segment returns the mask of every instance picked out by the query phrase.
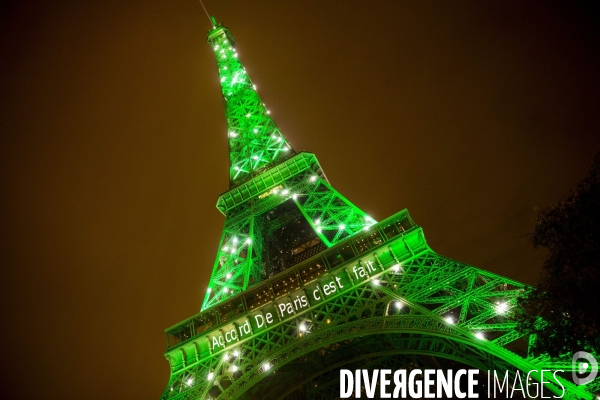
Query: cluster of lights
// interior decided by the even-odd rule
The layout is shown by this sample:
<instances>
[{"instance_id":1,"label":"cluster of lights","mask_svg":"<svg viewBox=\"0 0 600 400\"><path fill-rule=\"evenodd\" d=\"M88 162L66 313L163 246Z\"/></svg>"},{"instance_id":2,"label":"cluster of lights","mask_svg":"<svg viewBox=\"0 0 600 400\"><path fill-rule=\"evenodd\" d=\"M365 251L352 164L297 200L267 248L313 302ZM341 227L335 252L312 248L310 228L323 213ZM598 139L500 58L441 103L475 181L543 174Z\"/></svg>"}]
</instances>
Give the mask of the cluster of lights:
<instances>
[{"instance_id":1,"label":"cluster of lights","mask_svg":"<svg viewBox=\"0 0 600 400\"><path fill-rule=\"evenodd\" d=\"M365 224L366 224L363 228L364 231L368 231L371 225L375 224L376 222L373 218L367 215L363 218L365 219Z\"/></svg>"},{"instance_id":2,"label":"cluster of lights","mask_svg":"<svg viewBox=\"0 0 600 400\"><path fill-rule=\"evenodd\" d=\"M240 244L240 238L233 236L230 241L231 245L229 246L225 246L221 249L224 253L228 253L235 254L239 248L235 247ZM234 289L230 289L225 286L222 290L222 295L234 294ZM252 239L249 237L244 240L244 245L249 245L252 243ZM225 276L225 280L229 280L233 277L233 273L227 273ZM207 290L207 294L210 294L213 290L209 287ZM238 260L234 260L237 265Z\"/></svg>"},{"instance_id":3,"label":"cluster of lights","mask_svg":"<svg viewBox=\"0 0 600 400\"><path fill-rule=\"evenodd\" d=\"M275 194L279 194L279 193L283 196L287 196L290 194L290 190L286 189L282 189L281 194L278 189L274 189L272 192ZM298 198L299 194L295 193L291 193L293 194L291 196L294 200Z\"/></svg>"},{"instance_id":4,"label":"cluster of lights","mask_svg":"<svg viewBox=\"0 0 600 400\"><path fill-rule=\"evenodd\" d=\"M315 220L316 230L318 233L322 233L321 221L319 217L318 219Z\"/></svg>"},{"instance_id":5,"label":"cluster of lights","mask_svg":"<svg viewBox=\"0 0 600 400\"><path fill-rule=\"evenodd\" d=\"M236 250L236 248L235 247L231 247L231 248L227 246L226 246L221 249L225 252L230 252L231 254L235 254Z\"/></svg>"},{"instance_id":6,"label":"cluster of lights","mask_svg":"<svg viewBox=\"0 0 600 400\"><path fill-rule=\"evenodd\" d=\"M321 225L321 221L322 220L319 219L315 220L316 230L318 233L322 233L323 228ZM346 225L342 223L338 225L338 230L342 231L346 229ZM313 182L317 180L317 176L310 176L309 181ZM289 194L289 190L284 190L281 194L285 195ZM365 217L370 219L368 220L374 222L375 221L370 218L371 217ZM296 199L298 195L293 195L293 198ZM275 190L274 193L278 193Z\"/></svg>"},{"instance_id":7,"label":"cluster of lights","mask_svg":"<svg viewBox=\"0 0 600 400\"><path fill-rule=\"evenodd\" d=\"M233 57L237 57L237 54L234 49L230 46L228 41L224 39L222 44L222 48L215 46L215 51L219 50L217 54L221 54L222 58L225 58L233 52ZM245 80L243 76L246 75L245 69L237 64L233 64L233 69L238 71L233 74L231 84L240 83L244 83ZM283 146L278 149L279 151L288 152L291 150L290 146L285 142L283 138L273 133L272 139ZM242 169L241 164L233 168L236 172L234 178L237 178L241 172L248 173L249 171ZM262 103L262 109L260 113L263 115L271 113L266 107L264 103ZM253 155L250 159L257 162L263 160L259 155ZM253 132L258 135L261 131L260 127L254 127ZM221 76L221 82L227 82L228 76ZM235 132L230 132L230 138L234 138L238 136ZM247 118L252 118L254 114L248 113L244 115ZM256 163L251 161L250 165L255 164L252 168L253 169L257 167ZM228 69L226 65L221 67L223 71ZM255 91L258 88L253 83L252 87ZM227 95L231 96L233 92L229 91Z\"/></svg>"},{"instance_id":8,"label":"cluster of lights","mask_svg":"<svg viewBox=\"0 0 600 400\"><path fill-rule=\"evenodd\" d=\"M503 315L508 309L508 304L505 302L497 304L496 308L496 312L501 315Z\"/></svg>"},{"instance_id":9,"label":"cluster of lights","mask_svg":"<svg viewBox=\"0 0 600 400\"><path fill-rule=\"evenodd\" d=\"M505 302L501 303L496 303L495 310L497 314L502 315L508 311L509 305ZM368 230L369 226L377 222L369 216L364 217L366 225L363 229ZM451 315L444 317L445 323L452 325L456 323L455 319ZM322 233L321 219L315 220L316 230L318 233ZM395 264L390 269L395 273L401 272L401 264ZM474 337L480 340L485 340L485 335L481 332L474 332ZM304 322L298 326L298 330L303 333L307 332L307 326ZM264 372L269 371L272 367L270 363L266 362L261 367ZM405 305L400 301L394 301L394 307L400 309ZM274 134L270 137L278 143L281 143L283 139ZM308 178L308 182L315 183L319 176L313 175ZM185 382L189 387L194 383L194 379L190 376ZM238 74L237 71L231 83L242 82L242 78L238 81ZM214 373L209 371L207 378L210 382L214 377ZM289 189L284 189L280 193L285 196L290 194ZM379 279L375 279L371 282L378 287L381 283ZM222 360L229 361L231 355L225 353ZM232 365L230 370L233 372L239 371L237 365ZM228 135L233 138L238 136L237 132L231 131ZM238 349L233 351L233 357L239 357L240 353ZM346 229L346 224L339 224L338 228L342 231ZM248 237L244 243L249 246L253 241ZM226 279L230 280L233 274L227 273ZM234 254L237 248L231 246L231 253ZM236 245L238 242L238 238L234 237L232 241ZM251 159L259 160L260 156L254 155ZM224 246L223 251L228 252L230 247ZM295 193L291 195L295 200L299 195ZM222 58L226 58L223 48L219 53L223 53ZM290 147L284 146L283 151L289 151ZM219 46L215 44L214 51L219 50ZM235 171L241 170L238 166L234 166ZM248 113L245 118L250 118L252 115ZM237 57L237 53L234 50L233 57ZM254 133L259 133L258 129L254 128ZM227 77L222 77L221 82L225 81ZM228 289L224 287L223 292L227 293ZM206 292L210 293L212 291L209 287ZM266 110L266 114L270 114L270 110ZM253 89L256 90L256 85L252 85ZM327 319L326 323L329 324L331 320ZM222 68L227 71L227 65ZM279 193L275 189L273 193ZM232 50L231 46L228 50Z\"/></svg>"},{"instance_id":10,"label":"cluster of lights","mask_svg":"<svg viewBox=\"0 0 600 400\"><path fill-rule=\"evenodd\" d=\"M232 85L238 83L242 83L243 81L243 79L241 78L239 78L239 72L236 72L232 80Z\"/></svg>"},{"instance_id":11,"label":"cluster of lights","mask_svg":"<svg viewBox=\"0 0 600 400\"><path fill-rule=\"evenodd\" d=\"M222 249L223 252L229 252L234 255L237 250L238 249L234 246L239 243L239 239L237 237L233 237L231 241L234 244L230 247L231 246L224 246ZM244 242L245 245L249 245L253 242L251 238L247 238Z\"/></svg>"},{"instance_id":12,"label":"cluster of lights","mask_svg":"<svg viewBox=\"0 0 600 400\"><path fill-rule=\"evenodd\" d=\"M259 154L255 154L248 158L251 168L253 169L257 167L259 163L254 163L255 165L253 166L253 161L250 160L259 161L264 161L263 157ZM277 137L274 133L271 137L276 143L280 143L283 141L282 137ZM238 172L235 177L241 172L248 172L237 165L232 168ZM238 136L236 132L230 132L229 135L232 139ZM289 151L291 148L286 145L281 150L285 152ZM254 127L253 131L256 135L261 131ZM247 118L251 117L251 114L246 114Z\"/></svg>"}]
</instances>

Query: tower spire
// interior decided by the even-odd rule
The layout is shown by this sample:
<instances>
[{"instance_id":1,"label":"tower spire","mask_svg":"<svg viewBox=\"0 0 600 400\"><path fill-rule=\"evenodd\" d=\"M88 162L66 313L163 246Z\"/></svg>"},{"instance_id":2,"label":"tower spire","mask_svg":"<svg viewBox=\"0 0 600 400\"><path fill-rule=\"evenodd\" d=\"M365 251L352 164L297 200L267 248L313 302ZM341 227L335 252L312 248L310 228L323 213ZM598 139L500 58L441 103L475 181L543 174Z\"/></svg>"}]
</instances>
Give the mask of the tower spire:
<instances>
[{"instance_id":1,"label":"tower spire","mask_svg":"<svg viewBox=\"0 0 600 400\"><path fill-rule=\"evenodd\" d=\"M230 171L230 189L238 186L269 168L274 166L293 156L295 152L279 130L257 92L255 87L238 57L235 47L235 40L229 29L222 25L217 23L213 16L212 21L215 26L208 32L207 40L213 49L216 59L224 103L228 132Z\"/></svg>"},{"instance_id":2,"label":"tower spire","mask_svg":"<svg viewBox=\"0 0 600 400\"><path fill-rule=\"evenodd\" d=\"M377 223L332 187L313 153L303 152L295 154L274 124L237 57L234 39L228 29L215 23L207 38L216 53L229 131L231 190L220 195L216 205L226 218L201 312L167 330L167 355L172 375L162 400L207 399L227 399L338 398L339 366L352 370L366 366L393 370L411 365L427 369L462 369L461 365L508 374L510 369L518 376L530 375L547 390L566 398L592 399L593 393L562 378L545 381L538 371L555 370L572 361L531 356L535 338L515 329L520 297L530 294L529 286L439 255L428 246L422 230L404 210Z\"/></svg>"},{"instance_id":3,"label":"tower spire","mask_svg":"<svg viewBox=\"0 0 600 400\"><path fill-rule=\"evenodd\" d=\"M221 86L228 130L230 166L230 190L220 195L216 206L226 217L225 223L209 286L202 306L203 310L214 306L318 253L375 224L374 220L346 199L329 184L314 154L303 152L296 154L277 127L238 58L235 40L230 30L213 20L215 27L208 32L208 41L215 53Z\"/></svg>"}]
</instances>

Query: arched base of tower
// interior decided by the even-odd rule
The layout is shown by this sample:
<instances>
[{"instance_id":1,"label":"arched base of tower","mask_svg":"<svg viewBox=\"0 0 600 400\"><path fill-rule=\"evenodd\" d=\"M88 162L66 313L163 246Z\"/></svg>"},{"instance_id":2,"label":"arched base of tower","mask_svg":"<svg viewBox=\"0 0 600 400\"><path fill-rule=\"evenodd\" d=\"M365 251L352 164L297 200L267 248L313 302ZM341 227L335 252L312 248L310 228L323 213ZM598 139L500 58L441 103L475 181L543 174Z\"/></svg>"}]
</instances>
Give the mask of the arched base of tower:
<instances>
[{"instance_id":1,"label":"arched base of tower","mask_svg":"<svg viewBox=\"0 0 600 400\"><path fill-rule=\"evenodd\" d=\"M398 370L431 369L454 370L472 368L482 371L494 370L503 375L507 370L512 378L515 370L509 364L478 349L440 336L410 333L382 333L351 338L334 343L312 351L291 361L263 379L246 392L241 398L248 399L337 399L340 394L340 369L356 370L361 369L369 370L380 369ZM478 389L483 392L481 398L486 398L486 374L480 373ZM364 393L362 397L367 398Z\"/></svg>"}]
</instances>

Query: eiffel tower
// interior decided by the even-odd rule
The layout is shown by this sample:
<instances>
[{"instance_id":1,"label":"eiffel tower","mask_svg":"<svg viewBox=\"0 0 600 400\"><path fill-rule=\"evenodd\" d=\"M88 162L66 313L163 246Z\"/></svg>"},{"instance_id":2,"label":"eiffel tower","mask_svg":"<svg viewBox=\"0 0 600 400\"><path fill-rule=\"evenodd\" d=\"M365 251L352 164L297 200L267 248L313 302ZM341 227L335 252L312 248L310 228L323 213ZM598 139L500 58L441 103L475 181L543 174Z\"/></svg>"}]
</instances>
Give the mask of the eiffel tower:
<instances>
[{"instance_id":1,"label":"eiffel tower","mask_svg":"<svg viewBox=\"0 0 600 400\"><path fill-rule=\"evenodd\" d=\"M218 197L217 208L225 215L225 222L211 278L200 313L166 330L171 377L162 399L333 399L339 397L339 369L408 368L476 368L482 371L508 372L511 379L518 373L540 381L540 369L562 369L571 372L571 360L552 360L527 354L534 338L517 332L513 316L518 296L531 290L524 284L439 255L428 246L422 230L405 210L378 222L351 203L330 184L314 153L296 152L277 127L236 53L236 42L229 29L213 20L207 39L216 57L228 129L230 170L230 190ZM559 377L565 389L564 398L592 398L591 392ZM563 390L555 383L544 383L546 392L560 397Z\"/></svg>"}]
</instances>

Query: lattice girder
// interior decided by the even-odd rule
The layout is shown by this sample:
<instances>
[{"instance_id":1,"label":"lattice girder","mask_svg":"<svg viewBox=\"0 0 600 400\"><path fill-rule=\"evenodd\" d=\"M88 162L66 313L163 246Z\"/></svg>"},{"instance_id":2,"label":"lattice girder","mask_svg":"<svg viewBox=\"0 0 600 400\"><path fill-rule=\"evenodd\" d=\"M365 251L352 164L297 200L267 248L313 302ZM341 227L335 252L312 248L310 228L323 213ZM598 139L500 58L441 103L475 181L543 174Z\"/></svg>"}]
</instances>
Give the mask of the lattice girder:
<instances>
[{"instance_id":1,"label":"lattice girder","mask_svg":"<svg viewBox=\"0 0 600 400\"><path fill-rule=\"evenodd\" d=\"M314 185L307 187L308 190L302 195L307 197L301 204L298 202L299 207L313 228L326 245L329 247L354 234L373 225L376 221L350 202L338 192L324 179L314 178Z\"/></svg>"},{"instance_id":2,"label":"lattice girder","mask_svg":"<svg viewBox=\"0 0 600 400\"><path fill-rule=\"evenodd\" d=\"M394 370L401 366L409 370L416 368L440 368L440 362L446 367L456 367L463 368L467 365L484 371L489 369L489 355L476 349L463 348L456 343L442 337L413 334L386 333L382 334L356 337L354 340L341 342L342 346L329 346L325 352L313 352L288 364L276 372L279 374L276 381L269 376L252 388L251 393L268 393L268 398L287 398L300 388L304 388L308 398L312 398L321 392L321 396L326 396L323 392L324 388L329 397L318 397L331 399L339 397L339 369L376 369L387 368ZM289 371L289 377L282 378L282 370ZM452 361L450 365L442 360ZM498 365L500 360L494 360Z\"/></svg>"},{"instance_id":3,"label":"lattice girder","mask_svg":"<svg viewBox=\"0 0 600 400\"><path fill-rule=\"evenodd\" d=\"M305 398L329 398L337 396L331 377L341 365L373 369L378 362L400 368L456 361L482 370L539 371L530 375L539 382L541 367L562 366L566 361L531 357L528 352L534 339L516 332L513 315L518 296L531 290L526 285L438 255L428 247L422 232L405 210L378 223L342 196L329 184L313 153L295 153L274 122L238 58L233 37L227 28L217 25L208 33L208 41L215 51L228 129L230 169L230 190L220 196L216 207L227 217L201 312L167 330L167 357L171 367L171 377L162 399L253 398L256 392L264 399L266 387L275 387L270 398L287 395ZM564 379L560 382L566 389L565 398L591 399L591 392ZM545 382L548 391L560 396L560 388ZM587 388L599 388L599 377Z\"/></svg>"},{"instance_id":4,"label":"lattice girder","mask_svg":"<svg viewBox=\"0 0 600 400\"><path fill-rule=\"evenodd\" d=\"M265 105L260 98L245 69L239 60L235 47L235 40L227 28L219 26L209 32L208 39L215 53L224 103L228 131L230 155L230 187L232 188L250 179L266 169L294 155L294 151L277 127Z\"/></svg>"},{"instance_id":5,"label":"lattice girder","mask_svg":"<svg viewBox=\"0 0 600 400\"><path fill-rule=\"evenodd\" d=\"M272 186L262 186L262 192L245 189L243 185L233 190L238 203L232 208L226 209L226 220L207 292L202 306L202 310L212 307L244 291L262 280L262 251L270 231L278 228L285 221L278 221L265 226L258 223L260 216L289 200L293 201L322 243L329 247L359 232L369 229L376 221L346 199L328 183L314 155L299 154L300 166L292 158L285 163L295 168L287 167L284 179L273 179L271 170L266 171L254 179L260 179L262 175L267 175ZM280 168L274 175L281 176L282 172ZM228 202L236 204L234 198ZM245 192L254 194L244 196ZM225 193L222 198L228 198Z\"/></svg>"},{"instance_id":6,"label":"lattice girder","mask_svg":"<svg viewBox=\"0 0 600 400\"><path fill-rule=\"evenodd\" d=\"M254 217L250 216L241 223L233 224L226 222L219 245L219 249L206 295L203 309L219 303L245 290L251 277L259 276L261 261L262 236L255 231Z\"/></svg>"},{"instance_id":7,"label":"lattice girder","mask_svg":"<svg viewBox=\"0 0 600 400\"><path fill-rule=\"evenodd\" d=\"M220 398L236 398L268 377L271 371L281 369L312 352L324 352L337 343L354 340L358 336L389 334L419 335L440 339L435 346L428 347L428 354L447 358L449 349L480 355L480 360L461 361L478 368L490 357L501 361L486 364L488 370L503 365L526 373L539 367L527 357L527 348L513 347L521 335L514 330L513 310L517 296L530 288L515 281L439 256L426 246L420 227L413 228L388 238L362 253L355 250L355 256L331 267L324 273L277 298L272 297L265 303L236 315L232 321L238 321L238 327L248 317L270 310L278 314L272 325L226 347L211 347L211 338L226 332L229 321L190 338L167 353L173 367L171 387L184 388L180 393L165 391L165 399L196 393L202 396L216 395ZM322 283L331 281L345 273L355 279L340 280L339 293L288 315L277 312L279 303L290 301L299 290L325 295ZM354 250L364 238L382 234L385 228L408 218L405 214L381 222L371 227L371 232L363 231L349 240ZM429 342L414 342L393 349L399 353L420 354ZM563 380L568 391L566 397L590 398L590 393ZM325 251L318 259L324 260L347 245L346 241ZM374 268L364 280L354 273L357 268L369 266ZM183 348L192 348L185 362L177 354ZM310 259L292 268L300 270L316 262ZM547 389L560 396L561 389L550 385ZM194 385L184 384L193 375ZM266 281L267 285L276 280L277 276ZM214 362L225 358L225 363Z\"/></svg>"}]
</instances>

